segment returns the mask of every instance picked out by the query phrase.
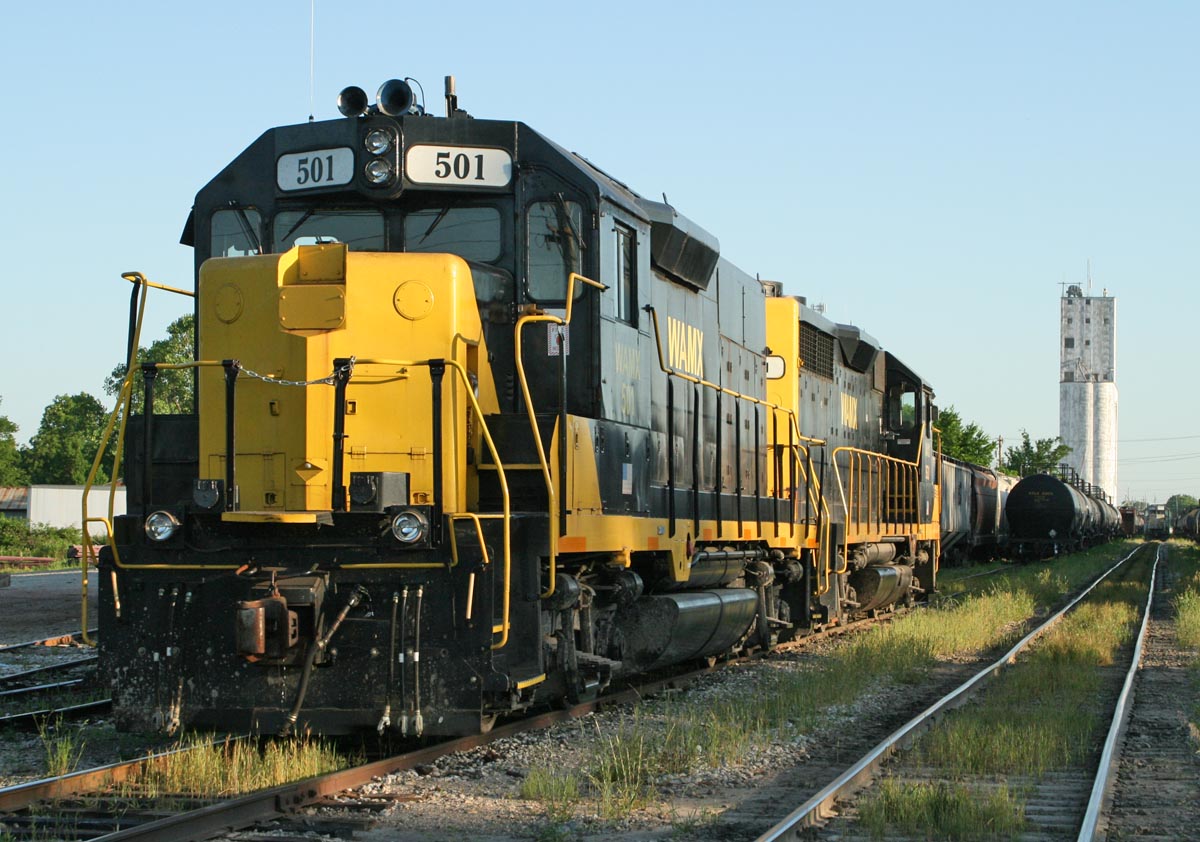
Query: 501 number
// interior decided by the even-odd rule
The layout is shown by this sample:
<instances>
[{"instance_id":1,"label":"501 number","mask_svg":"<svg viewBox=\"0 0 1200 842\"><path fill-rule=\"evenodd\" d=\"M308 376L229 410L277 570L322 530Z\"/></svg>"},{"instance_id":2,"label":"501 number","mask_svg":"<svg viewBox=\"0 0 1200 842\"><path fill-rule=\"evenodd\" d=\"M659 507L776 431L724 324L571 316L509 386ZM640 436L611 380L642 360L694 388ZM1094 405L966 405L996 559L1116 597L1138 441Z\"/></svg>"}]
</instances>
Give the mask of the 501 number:
<instances>
[{"instance_id":1,"label":"501 number","mask_svg":"<svg viewBox=\"0 0 1200 842\"><path fill-rule=\"evenodd\" d=\"M333 155L327 155L323 157L301 157L297 162L297 170L296 185L318 184L322 182L331 183L335 181Z\"/></svg>"},{"instance_id":2,"label":"501 number","mask_svg":"<svg viewBox=\"0 0 1200 842\"><path fill-rule=\"evenodd\" d=\"M484 167L484 154L474 154L474 164L472 164L472 156L465 153L454 154L448 151L436 152L436 160L434 173L438 179L447 179L452 176L461 181L469 180L474 172L474 180L485 181Z\"/></svg>"}]
</instances>

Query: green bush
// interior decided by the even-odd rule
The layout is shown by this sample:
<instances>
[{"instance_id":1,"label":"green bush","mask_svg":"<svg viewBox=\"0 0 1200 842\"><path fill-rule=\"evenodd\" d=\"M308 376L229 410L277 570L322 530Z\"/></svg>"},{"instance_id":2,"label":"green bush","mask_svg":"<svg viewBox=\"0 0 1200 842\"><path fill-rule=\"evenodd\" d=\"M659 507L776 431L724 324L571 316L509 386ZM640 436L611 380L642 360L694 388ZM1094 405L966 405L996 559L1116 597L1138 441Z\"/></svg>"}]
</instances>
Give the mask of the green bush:
<instances>
[{"instance_id":1,"label":"green bush","mask_svg":"<svg viewBox=\"0 0 1200 842\"><path fill-rule=\"evenodd\" d=\"M0 555L36 557L66 558L67 549L72 545L81 543L82 538L80 530L72 527L53 527L43 524L31 527L26 521L19 519L0 517Z\"/></svg>"}]
</instances>

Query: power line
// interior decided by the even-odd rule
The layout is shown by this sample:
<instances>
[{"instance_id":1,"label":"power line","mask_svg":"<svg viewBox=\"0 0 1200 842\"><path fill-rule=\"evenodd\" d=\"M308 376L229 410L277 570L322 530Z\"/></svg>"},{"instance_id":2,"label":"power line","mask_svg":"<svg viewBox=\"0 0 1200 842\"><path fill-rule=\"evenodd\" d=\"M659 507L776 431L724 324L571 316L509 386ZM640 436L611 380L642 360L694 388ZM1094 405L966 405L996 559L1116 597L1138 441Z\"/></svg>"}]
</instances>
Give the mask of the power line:
<instances>
[{"instance_id":1,"label":"power line","mask_svg":"<svg viewBox=\"0 0 1200 842\"><path fill-rule=\"evenodd\" d=\"M1122 459L1118 459L1118 465L1127 464L1145 464L1180 461L1186 461L1191 459L1200 458L1200 452L1196 453L1172 454L1153 456L1137 457Z\"/></svg>"},{"instance_id":2,"label":"power line","mask_svg":"<svg viewBox=\"0 0 1200 842\"><path fill-rule=\"evenodd\" d=\"M1118 443L1152 442L1155 441L1170 441L1192 439L1200 439L1200 435L1190 435L1186 436L1164 437L1139 438L1131 439L1118 439Z\"/></svg>"}]
</instances>

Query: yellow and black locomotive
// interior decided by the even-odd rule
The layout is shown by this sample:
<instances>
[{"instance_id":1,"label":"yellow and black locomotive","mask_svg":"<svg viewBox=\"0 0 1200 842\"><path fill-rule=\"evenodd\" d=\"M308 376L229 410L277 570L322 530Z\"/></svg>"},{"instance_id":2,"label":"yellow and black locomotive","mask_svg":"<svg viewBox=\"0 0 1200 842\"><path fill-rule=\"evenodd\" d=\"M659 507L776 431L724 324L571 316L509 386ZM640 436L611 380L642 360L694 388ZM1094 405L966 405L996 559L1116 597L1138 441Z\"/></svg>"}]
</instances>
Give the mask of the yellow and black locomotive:
<instances>
[{"instance_id":1,"label":"yellow and black locomotive","mask_svg":"<svg viewBox=\"0 0 1200 842\"><path fill-rule=\"evenodd\" d=\"M721 259L717 239L664 203L650 200L521 123L474 119L459 108L448 79L446 118L424 114L405 82L386 82L373 106L357 87L342 92L342 119L275 128L262 135L198 193L183 239L196 250L196 413L155 416L152 389L163 364L134 367L152 410L130 420L125 437L129 504L102 556L101 659L123 727L217 726L266 732L388 730L410 735L474 732L529 706L588 698L631 674L762 646L913 599L935 586L940 498L929 385L860 329L836 323Z\"/></svg>"}]
</instances>

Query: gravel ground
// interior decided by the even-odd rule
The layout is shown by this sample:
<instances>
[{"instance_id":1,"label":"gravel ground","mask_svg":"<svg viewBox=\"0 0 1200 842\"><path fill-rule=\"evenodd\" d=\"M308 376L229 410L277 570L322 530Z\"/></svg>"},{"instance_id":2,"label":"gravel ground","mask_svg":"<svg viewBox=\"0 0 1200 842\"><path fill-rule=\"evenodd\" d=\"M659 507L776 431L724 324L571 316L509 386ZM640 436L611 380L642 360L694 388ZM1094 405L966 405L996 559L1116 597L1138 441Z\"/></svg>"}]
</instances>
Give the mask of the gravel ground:
<instances>
[{"instance_id":1,"label":"gravel ground","mask_svg":"<svg viewBox=\"0 0 1200 842\"><path fill-rule=\"evenodd\" d=\"M81 586L79 571L13 574L10 587L0 588L0 647L79 631ZM161 739L119 734L104 720L65 723L48 731L48 738L62 737L78 747L80 767L92 766L138 755L146 749L164 743ZM0 733L0 787L45 777L45 741L37 733L10 730ZM37 646L0 654L0 676L95 654L90 647L71 645L47 647ZM97 573L89 573L89 616L96 617Z\"/></svg>"},{"instance_id":2,"label":"gravel ground","mask_svg":"<svg viewBox=\"0 0 1200 842\"><path fill-rule=\"evenodd\" d=\"M753 750L741 764L660 779L650 803L621 820L607 820L598 815L597 804L586 791L568 820L552 821L541 804L519 798L521 783L533 768L579 770L598 742L632 718L628 707L606 711L538 733L525 734L440 760L432 766L379 779L355 793L354 799L374 805L368 812L359 803L310 809L309 818L323 821L348 820L357 827L353 839L368 842L407 842L466 839L499 842L522 840L620 840L627 842L667 839L752 840L839 773L844 762L854 759L979 666L973 661L943 665L918 686L878 687L852 707L836 711L818 730ZM820 642L797 652L778 654L767 661L734 666L705 677L687 692L692 699L728 695L747 697L756 673L763 670L794 669L823 649L839 645L837 640Z\"/></svg>"}]
</instances>

